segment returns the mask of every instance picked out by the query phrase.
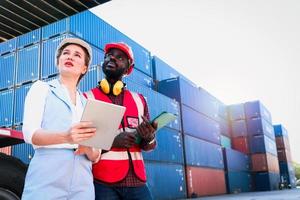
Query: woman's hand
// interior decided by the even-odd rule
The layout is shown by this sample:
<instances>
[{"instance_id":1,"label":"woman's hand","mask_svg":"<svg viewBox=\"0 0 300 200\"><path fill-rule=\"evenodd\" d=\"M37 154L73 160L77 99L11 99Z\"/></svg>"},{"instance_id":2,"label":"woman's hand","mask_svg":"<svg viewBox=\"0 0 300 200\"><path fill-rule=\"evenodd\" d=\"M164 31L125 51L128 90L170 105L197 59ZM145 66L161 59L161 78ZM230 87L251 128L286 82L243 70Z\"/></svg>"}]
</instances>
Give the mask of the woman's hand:
<instances>
[{"instance_id":1,"label":"woman's hand","mask_svg":"<svg viewBox=\"0 0 300 200\"><path fill-rule=\"evenodd\" d=\"M92 126L92 122L81 122L74 124L67 132L67 142L71 144L77 144L82 141L86 140L92 137L96 134L96 128Z\"/></svg>"},{"instance_id":2,"label":"woman's hand","mask_svg":"<svg viewBox=\"0 0 300 200\"><path fill-rule=\"evenodd\" d=\"M99 159L101 154L101 150L93 148L94 147L82 146L84 145L79 145L76 151L75 150L75 155L83 155L85 154L89 160L95 163L96 161L97 163Z\"/></svg>"}]
</instances>

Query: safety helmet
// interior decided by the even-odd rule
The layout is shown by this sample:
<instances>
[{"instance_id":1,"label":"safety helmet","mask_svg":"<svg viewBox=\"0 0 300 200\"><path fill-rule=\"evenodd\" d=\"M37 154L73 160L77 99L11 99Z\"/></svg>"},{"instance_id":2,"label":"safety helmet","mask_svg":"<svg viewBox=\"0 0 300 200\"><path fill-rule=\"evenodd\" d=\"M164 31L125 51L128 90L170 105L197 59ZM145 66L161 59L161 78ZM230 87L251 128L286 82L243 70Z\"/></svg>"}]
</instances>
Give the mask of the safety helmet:
<instances>
[{"instance_id":1,"label":"safety helmet","mask_svg":"<svg viewBox=\"0 0 300 200\"><path fill-rule=\"evenodd\" d=\"M133 52L130 46L129 46L123 42L118 42L116 43L110 43L106 44L104 50L105 54L111 49L113 48L118 49L124 52L128 57L130 62L129 65L130 65L128 70L127 75L128 75L133 71L134 63L134 57Z\"/></svg>"}]
</instances>

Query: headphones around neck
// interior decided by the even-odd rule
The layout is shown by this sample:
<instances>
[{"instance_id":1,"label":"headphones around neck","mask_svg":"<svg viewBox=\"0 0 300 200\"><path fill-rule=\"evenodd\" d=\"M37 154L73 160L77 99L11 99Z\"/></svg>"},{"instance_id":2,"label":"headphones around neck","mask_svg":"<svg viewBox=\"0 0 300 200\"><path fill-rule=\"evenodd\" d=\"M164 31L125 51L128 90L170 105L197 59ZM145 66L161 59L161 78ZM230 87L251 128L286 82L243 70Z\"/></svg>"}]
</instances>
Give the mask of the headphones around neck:
<instances>
[{"instance_id":1,"label":"headphones around neck","mask_svg":"<svg viewBox=\"0 0 300 200\"><path fill-rule=\"evenodd\" d=\"M118 96L122 91L124 87L124 83L123 82L119 80L115 83L113 85L107 81L107 79L103 78L105 79L102 79L99 83L99 89L100 87L102 91L106 94L108 94L112 92L113 95Z\"/></svg>"}]
</instances>

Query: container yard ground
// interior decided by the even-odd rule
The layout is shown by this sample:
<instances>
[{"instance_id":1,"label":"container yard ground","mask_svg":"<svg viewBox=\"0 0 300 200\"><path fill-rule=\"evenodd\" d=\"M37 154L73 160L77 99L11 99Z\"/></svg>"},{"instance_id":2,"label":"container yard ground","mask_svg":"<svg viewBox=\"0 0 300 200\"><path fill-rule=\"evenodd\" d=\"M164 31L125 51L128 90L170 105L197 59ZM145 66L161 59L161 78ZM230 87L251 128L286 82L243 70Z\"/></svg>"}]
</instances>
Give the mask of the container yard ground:
<instances>
[{"instance_id":1,"label":"container yard ground","mask_svg":"<svg viewBox=\"0 0 300 200\"><path fill-rule=\"evenodd\" d=\"M297 189L278 190L276 191L258 192L254 192L244 193L234 194L215 196L209 197L205 197L195 198L195 200L300 200L300 188L295 188Z\"/></svg>"}]
</instances>

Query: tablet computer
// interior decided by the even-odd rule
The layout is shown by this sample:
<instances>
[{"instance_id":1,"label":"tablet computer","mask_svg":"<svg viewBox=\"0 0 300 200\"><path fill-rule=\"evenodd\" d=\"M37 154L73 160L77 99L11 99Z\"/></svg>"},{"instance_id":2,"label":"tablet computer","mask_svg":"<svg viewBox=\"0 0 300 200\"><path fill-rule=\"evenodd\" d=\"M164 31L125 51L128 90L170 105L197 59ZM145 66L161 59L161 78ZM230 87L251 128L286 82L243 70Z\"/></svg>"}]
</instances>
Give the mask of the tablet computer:
<instances>
[{"instance_id":1,"label":"tablet computer","mask_svg":"<svg viewBox=\"0 0 300 200\"><path fill-rule=\"evenodd\" d=\"M105 150L110 150L115 137L118 133L118 129L126 109L125 107L93 99L88 99L83 112L81 119L81 121L91 121L96 128L96 135L91 138L87 140L80 142L79 144Z\"/></svg>"}]
</instances>

